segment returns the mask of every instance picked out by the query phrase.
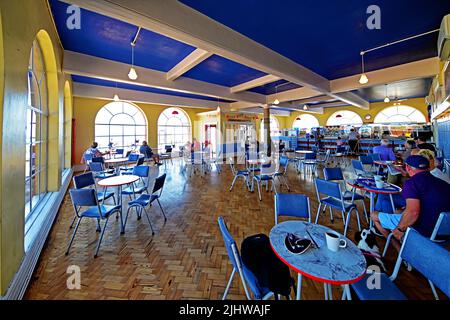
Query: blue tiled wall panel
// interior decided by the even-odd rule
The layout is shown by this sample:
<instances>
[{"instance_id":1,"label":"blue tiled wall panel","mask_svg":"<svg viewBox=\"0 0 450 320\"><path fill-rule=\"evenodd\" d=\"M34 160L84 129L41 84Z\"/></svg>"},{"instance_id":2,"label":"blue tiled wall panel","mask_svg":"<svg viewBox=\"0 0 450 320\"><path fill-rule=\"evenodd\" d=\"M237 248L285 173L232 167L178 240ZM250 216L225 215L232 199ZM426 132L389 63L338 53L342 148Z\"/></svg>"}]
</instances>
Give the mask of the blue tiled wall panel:
<instances>
[{"instance_id":1,"label":"blue tiled wall panel","mask_svg":"<svg viewBox=\"0 0 450 320\"><path fill-rule=\"evenodd\" d=\"M444 122L438 123L438 146L443 150L443 154L445 158L449 158L450 156L450 121L448 121Z\"/></svg>"}]
</instances>

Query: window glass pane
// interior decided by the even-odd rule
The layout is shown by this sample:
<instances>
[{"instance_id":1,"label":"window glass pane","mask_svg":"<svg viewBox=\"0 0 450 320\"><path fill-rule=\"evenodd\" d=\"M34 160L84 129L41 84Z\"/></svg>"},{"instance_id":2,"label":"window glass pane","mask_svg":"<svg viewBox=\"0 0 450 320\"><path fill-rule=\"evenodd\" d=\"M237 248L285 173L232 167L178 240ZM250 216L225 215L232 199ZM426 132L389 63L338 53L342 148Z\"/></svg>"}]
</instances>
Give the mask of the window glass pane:
<instances>
[{"instance_id":1,"label":"window glass pane","mask_svg":"<svg viewBox=\"0 0 450 320\"><path fill-rule=\"evenodd\" d=\"M395 106L386 108L379 113L377 115L374 120L374 123L425 123L426 119L424 115L419 111L413 107L405 106Z\"/></svg>"},{"instance_id":2,"label":"window glass pane","mask_svg":"<svg viewBox=\"0 0 450 320\"><path fill-rule=\"evenodd\" d=\"M116 114L111 120L111 125L117 124L124 125L135 125L135 123L133 119L130 115L126 114Z\"/></svg>"},{"instance_id":3,"label":"window glass pane","mask_svg":"<svg viewBox=\"0 0 450 320\"><path fill-rule=\"evenodd\" d=\"M158 120L158 148L164 149L164 145L176 145L176 147L183 145L188 141L192 141L190 123L189 119L186 114L182 109L176 108L166 108L161 114Z\"/></svg>"}]
</instances>

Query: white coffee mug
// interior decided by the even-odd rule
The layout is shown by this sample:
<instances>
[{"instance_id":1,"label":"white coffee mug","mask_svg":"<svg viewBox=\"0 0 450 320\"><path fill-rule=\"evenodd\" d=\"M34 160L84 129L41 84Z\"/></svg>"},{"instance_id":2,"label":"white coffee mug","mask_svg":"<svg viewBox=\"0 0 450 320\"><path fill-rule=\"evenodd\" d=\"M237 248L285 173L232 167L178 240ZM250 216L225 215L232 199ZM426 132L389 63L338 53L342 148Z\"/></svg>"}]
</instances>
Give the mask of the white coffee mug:
<instances>
[{"instance_id":1,"label":"white coffee mug","mask_svg":"<svg viewBox=\"0 0 450 320\"><path fill-rule=\"evenodd\" d=\"M379 180L375 181L376 186L378 189L382 189L384 186L384 182L382 180Z\"/></svg>"},{"instance_id":2,"label":"white coffee mug","mask_svg":"<svg viewBox=\"0 0 450 320\"><path fill-rule=\"evenodd\" d=\"M334 252L337 252L340 248L344 248L348 245L345 239L341 239L341 237L338 233L330 231L325 233L326 241L328 249Z\"/></svg>"}]
</instances>

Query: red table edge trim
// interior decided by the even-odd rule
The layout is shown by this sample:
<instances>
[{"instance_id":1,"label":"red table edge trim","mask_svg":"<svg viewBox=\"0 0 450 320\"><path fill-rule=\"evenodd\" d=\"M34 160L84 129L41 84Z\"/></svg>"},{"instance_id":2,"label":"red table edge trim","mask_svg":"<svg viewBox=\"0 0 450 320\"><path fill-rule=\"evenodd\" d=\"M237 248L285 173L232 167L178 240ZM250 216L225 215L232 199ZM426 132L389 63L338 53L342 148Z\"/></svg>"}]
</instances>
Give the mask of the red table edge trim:
<instances>
[{"instance_id":1,"label":"red table edge trim","mask_svg":"<svg viewBox=\"0 0 450 320\"><path fill-rule=\"evenodd\" d=\"M397 186L399 189L398 191L389 192L379 191L371 189L369 189L362 187L358 185L354 185L348 181L346 181L351 187L358 188L356 189L362 190L373 193L380 194L398 194L402 193L402 188L401 188Z\"/></svg>"},{"instance_id":2,"label":"red table edge trim","mask_svg":"<svg viewBox=\"0 0 450 320\"><path fill-rule=\"evenodd\" d=\"M296 272L301 274L313 280L329 284L336 285L346 285L355 283L359 281L365 277L367 268L366 269L362 275L357 278L353 280L347 281L338 281L328 280L316 277L298 269L290 264L283 258L279 255L275 249L271 243L271 245L272 249L278 258L285 264L290 268Z\"/></svg>"}]
</instances>

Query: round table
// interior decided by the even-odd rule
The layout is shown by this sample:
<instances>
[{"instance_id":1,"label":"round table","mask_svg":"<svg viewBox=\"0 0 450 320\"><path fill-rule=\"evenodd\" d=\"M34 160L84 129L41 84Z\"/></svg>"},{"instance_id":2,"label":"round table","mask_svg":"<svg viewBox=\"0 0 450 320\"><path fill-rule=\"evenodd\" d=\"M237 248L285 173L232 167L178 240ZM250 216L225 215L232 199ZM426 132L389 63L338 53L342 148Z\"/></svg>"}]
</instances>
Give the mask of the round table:
<instances>
[{"instance_id":1,"label":"round table","mask_svg":"<svg viewBox=\"0 0 450 320\"><path fill-rule=\"evenodd\" d=\"M379 160L375 160L372 162L376 165L383 166L389 166L387 165L392 164L395 162L391 161Z\"/></svg>"},{"instance_id":2,"label":"round table","mask_svg":"<svg viewBox=\"0 0 450 320\"><path fill-rule=\"evenodd\" d=\"M114 166L115 169L117 174L119 171L119 167L120 165L128 162L130 160L127 158L114 158L110 159L106 159L104 163L108 166L110 165Z\"/></svg>"},{"instance_id":3,"label":"round table","mask_svg":"<svg viewBox=\"0 0 450 320\"><path fill-rule=\"evenodd\" d=\"M125 233L123 221L122 209L122 186L131 184L134 193L134 182L138 181L140 178L139 176L131 175L122 175L120 176L116 176L104 179L99 181L98 184L99 186L104 187L104 193L105 195L108 187L117 187L118 205L120 205L120 214L121 230L121 234Z\"/></svg>"},{"instance_id":4,"label":"round table","mask_svg":"<svg viewBox=\"0 0 450 320\"><path fill-rule=\"evenodd\" d=\"M392 208L392 212L395 212L395 206L393 198L393 194L399 194L402 192L402 188L390 183L384 183L385 186L381 189L376 187L375 180L372 178L360 178L353 180L348 180L347 182L353 189L354 194L357 189L365 191L370 194L370 212L374 212L375 203L374 205L375 199L375 194L382 194L389 195ZM370 224L372 228L373 223L371 219Z\"/></svg>"},{"instance_id":5,"label":"round table","mask_svg":"<svg viewBox=\"0 0 450 320\"><path fill-rule=\"evenodd\" d=\"M325 233L333 230L327 227L321 225L300 221L287 221L274 226L270 232L270 240L272 248L275 253L287 266L298 273L297 298L300 301L302 276L324 283L325 295L325 299L331 299L331 285L342 285L344 288L345 295L349 300L351 298L349 285L362 279L366 273L366 261L360 249L348 239L342 236L340 237L347 241L347 247L341 249L337 252L330 251L327 247L325 237ZM307 238L312 240L317 243L318 248L313 245L303 254L296 254L292 253L286 248L285 239L288 233L292 233L301 238Z\"/></svg>"}]
</instances>

